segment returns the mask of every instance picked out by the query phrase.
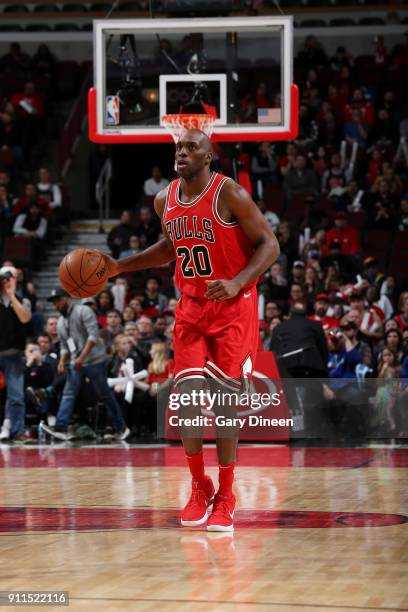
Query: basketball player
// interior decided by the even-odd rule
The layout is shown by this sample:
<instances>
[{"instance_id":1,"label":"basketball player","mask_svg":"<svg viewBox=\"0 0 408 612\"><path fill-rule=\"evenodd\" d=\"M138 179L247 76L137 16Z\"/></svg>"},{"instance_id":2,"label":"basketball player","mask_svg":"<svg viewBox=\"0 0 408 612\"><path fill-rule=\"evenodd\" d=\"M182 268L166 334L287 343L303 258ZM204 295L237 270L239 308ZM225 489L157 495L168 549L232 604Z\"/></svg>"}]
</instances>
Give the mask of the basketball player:
<instances>
[{"instance_id":1,"label":"basketball player","mask_svg":"<svg viewBox=\"0 0 408 612\"><path fill-rule=\"evenodd\" d=\"M243 379L251 375L257 349L258 337L257 279L279 256L279 247L276 237L248 193L231 179L211 171L212 147L209 138L199 130L193 129L183 133L176 145L176 169L179 177L155 197L154 207L162 222L164 238L141 253L118 261L106 255L109 278L118 274L159 266L176 259L176 283L182 295L177 305L174 333L175 364L174 378L178 393L186 393L205 387L205 378L213 379L230 390L239 391ZM217 451L219 463L219 488L216 494L211 478L205 474L201 438L189 436L187 429L181 435L192 479L192 494L181 515L181 522L185 527L206 524L209 531L232 531L235 500L232 490L237 442L236 432L230 437L217 437ZM190 417L200 414L200 408L191 406ZM213 501L212 513L208 517L208 509Z\"/></svg>"}]
</instances>

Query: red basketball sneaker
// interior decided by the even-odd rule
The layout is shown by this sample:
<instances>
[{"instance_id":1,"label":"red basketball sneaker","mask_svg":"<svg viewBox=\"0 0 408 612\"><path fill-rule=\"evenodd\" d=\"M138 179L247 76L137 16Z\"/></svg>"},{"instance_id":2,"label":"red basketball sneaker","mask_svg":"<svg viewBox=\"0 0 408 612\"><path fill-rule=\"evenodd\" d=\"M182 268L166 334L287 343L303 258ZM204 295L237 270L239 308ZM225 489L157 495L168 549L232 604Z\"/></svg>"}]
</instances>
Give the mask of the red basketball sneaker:
<instances>
[{"instance_id":1,"label":"red basketball sneaker","mask_svg":"<svg viewBox=\"0 0 408 612\"><path fill-rule=\"evenodd\" d=\"M225 496L217 494L214 499L213 509L207 523L207 531L233 531L234 529L233 519L236 500L235 496L232 494L229 496Z\"/></svg>"},{"instance_id":2,"label":"red basketball sneaker","mask_svg":"<svg viewBox=\"0 0 408 612\"><path fill-rule=\"evenodd\" d=\"M192 492L189 500L182 512L181 517L181 526L197 526L206 522L208 517L208 508L212 503L215 490L212 480L209 476L205 476L205 480L202 482L195 480L192 481Z\"/></svg>"}]
</instances>

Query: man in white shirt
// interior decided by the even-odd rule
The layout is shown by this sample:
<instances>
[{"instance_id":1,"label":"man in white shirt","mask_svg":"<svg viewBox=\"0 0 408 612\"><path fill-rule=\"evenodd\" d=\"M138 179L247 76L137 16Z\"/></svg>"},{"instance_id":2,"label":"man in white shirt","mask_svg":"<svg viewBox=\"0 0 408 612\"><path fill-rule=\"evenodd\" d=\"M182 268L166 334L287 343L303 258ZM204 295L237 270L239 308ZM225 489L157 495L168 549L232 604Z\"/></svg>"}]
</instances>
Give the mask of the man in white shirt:
<instances>
[{"instance_id":1,"label":"man in white shirt","mask_svg":"<svg viewBox=\"0 0 408 612\"><path fill-rule=\"evenodd\" d=\"M147 196L154 196L167 186L170 182L162 176L162 172L159 166L152 166L152 176L144 182L144 194Z\"/></svg>"},{"instance_id":2,"label":"man in white shirt","mask_svg":"<svg viewBox=\"0 0 408 612\"><path fill-rule=\"evenodd\" d=\"M58 184L51 182L49 172L47 168L43 167L38 171L39 180L36 186L37 186L38 194L47 200L51 209L59 208L62 204L62 198L61 191Z\"/></svg>"}]
</instances>

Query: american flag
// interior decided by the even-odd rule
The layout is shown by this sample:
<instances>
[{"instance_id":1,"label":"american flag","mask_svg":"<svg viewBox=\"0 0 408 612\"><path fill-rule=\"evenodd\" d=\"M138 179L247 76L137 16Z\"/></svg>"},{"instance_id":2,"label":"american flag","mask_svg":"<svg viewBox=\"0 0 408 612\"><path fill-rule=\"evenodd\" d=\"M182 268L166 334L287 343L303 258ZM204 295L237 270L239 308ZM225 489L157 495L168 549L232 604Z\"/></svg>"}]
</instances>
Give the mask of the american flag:
<instances>
[{"instance_id":1,"label":"american flag","mask_svg":"<svg viewBox=\"0 0 408 612\"><path fill-rule=\"evenodd\" d=\"M281 123L281 108L259 108L257 111L258 123Z\"/></svg>"}]
</instances>

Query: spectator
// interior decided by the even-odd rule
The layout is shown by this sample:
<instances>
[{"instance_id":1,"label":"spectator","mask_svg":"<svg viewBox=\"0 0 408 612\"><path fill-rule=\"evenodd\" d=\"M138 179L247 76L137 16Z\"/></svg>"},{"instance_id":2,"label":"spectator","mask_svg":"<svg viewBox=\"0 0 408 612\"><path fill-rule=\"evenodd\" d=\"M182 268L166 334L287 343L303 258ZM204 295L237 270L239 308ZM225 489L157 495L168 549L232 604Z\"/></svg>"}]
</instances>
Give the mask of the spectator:
<instances>
[{"instance_id":1,"label":"spectator","mask_svg":"<svg viewBox=\"0 0 408 612\"><path fill-rule=\"evenodd\" d=\"M127 335L119 334L113 339L112 352L108 365L108 377L122 377L122 369L128 359L132 360L134 373L139 372L144 369L144 362L138 353L134 351L131 339ZM144 410L144 393L136 388L134 389L131 405L125 400L125 389L123 385L117 384L113 389L115 397L122 411L125 415L125 419L134 434L138 435L140 427L143 422ZM111 438L108 433L104 439Z\"/></svg>"},{"instance_id":2,"label":"spectator","mask_svg":"<svg viewBox=\"0 0 408 612\"><path fill-rule=\"evenodd\" d=\"M316 194L318 189L318 181L316 176L312 169L307 166L307 161L305 155L297 154L295 159L294 168L287 171L284 178L284 189L287 197L289 198L298 193Z\"/></svg>"},{"instance_id":3,"label":"spectator","mask_svg":"<svg viewBox=\"0 0 408 612\"><path fill-rule=\"evenodd\" d=\"M32 342L28 342L25 349L25 366L24 377L25 395L26 401L35 411L39 410L41 416L46 415L48 411L48 405L44 391L48 387L52 384L55 375L55 371L50 363L45 360L38 344Z\"/></svg>"},{"instance_id":4,"label":"spectator","mask_svg":"<svg viewBox=\"0 0 408 612\"><path fill-rule=\"evenodd\" d=\"M303 304L296 302L292 306L290 312L290 318L275 327L272 334L271 347L288 372L295 377L324 377L327 372L327 345L323 330L320 324L307 320L306 311Z\"/></svg>"},{"instance_id":5,"label":"spectator","mask_svg":"<svg viewBox=\"0 0 408 612\"><path fill-rule=\"evenodd\" d=\"M289 278L289 283L297 283L303 286L305 279L305 266L304 262L300 260L293 261L291 272Z\"/></svg>"},{"instance_id":6,"label":"spectator","mask_svg":"<svg viewBox=\"0 0 408 612\"><path fill-rule=\"evenodd\" d=\"M137 231L142 247L145 248L152 245L156 243L159 235L161 231L161 227L159 222L154 218L150 207L144 206L140 210L140 225Z\"/></svg>"},{"instance_id":7,"label":"spectator","mask_svg":"<svg viewBox=\"0 0 408 612\"><path fill-rule=\"evenodd\" d=\"M35 86L33 82L27 82L24 86L22 92L15 93L10 100L19 114L23 119L34 118L41 119L44 115L44 107L42 98L35 92Z\"/></svg>"},{"instance_id":8,"label":"spectator","mask_svg":"<svg viewBox=\"0 0 408 612\"><path fill-rule=\"evenodd\" d=\"M27 443L29 439L25 433L24 377L24 368L22 358L28 331L28 324L31 319L30 303L26 300L21 301L16 295L16 268L3 266L0 270L0 327L2 331L0 335L0 368L4 373L7 391L7 411L6 416L10 421L10 431L1 437L4 439L9 436L17 443Z\"/></svg>"},{"instance_id":9,"label":"spectator","mask_svg":"<svg viewBox=\"0 0 408 612\"><path fill-rule=\"evenodd\" d=\"M336 51L333 57L329 60L330 64L330 67L333 72L339 72L342 66L346 66L350 69L353 65L353 58L351 54L347 51L345 47L339 46Z\"/></svg>"},{"instance_id":10,"label":"spectator","mask_svg":"<svg viewBox=\"0 0 408 612\"><path fill-rule=\"evenodd\" d=\"M41 77L46 77L49 81L52 89L55 91L57 86L56 75L57 77L57 62L55 57L52 53L47 45L43 43L39 45L37 51L32 58L31 63L31 68L34 75Z\"/></svg>"},{"instance_id":11,"label":"spectator","mask_svg":"<svg viewBox=\"0 0 408 612\"><path fill-rule=\"evenodd\" d=\"M30 57L22 51L19 43L15 42L11 43L9 52L1 58L0 63L1 70L18 77L24 77L28 74L30 66Z\"/></svg>"},{"instance_id":12,"label":"spectator","mask_svg":"<svg viewBox=\"0 0 408 612\"><path fill-rule=\"evenodd\" d=\"M371 191L373 193L379 192L380 183L384 180L387 182L389 189L390 193L397 197L401 197L403 190L403 185L400 177L396 173L390 162L386 161L381 164L381 174L377 178L372 186Z\"/></svg>"},{"instance_id":13,"label":"spectator","mask_svg":"<svg viewBox=\"0 0 408 612\"><path fill-rule=\"evenodd\" d=\"M0 239L11 234L11 230L13 217L13 208L11 199L8 194L6 186L0 184Z\"/></svg>"},{"instance_id":14,"label":"spectator","mask_svg":"<svg viewBox=\"0 0 408 612\"><path fill-rule=\"evenodd\" d=\"M356 379L356 366L362 362L362 358L360 353L356 347L357 343L356 338L350 337L339 330L331 330L328 335L329 358L328 361L328 373L330 381L330 387L334 390L339 390L343 388L347 385L346 381L350 379ZM356 331L353 325L349 323L347 326L347 331Z\"/></svg>"},{"instance_id":15,"label":"spectator","mask_svg":"<svg viewBox=\"0 0 408 612\"><path fill-rule=\"evenodd\" d=\"M166 296L158 290L162 281L156 276L151 276L146 279L144 300L142 304L144 314L149 317L154 318L163 313L167 306L168 301Z\"/></svg>"},{"instance_id":16,"label":"spectator","mask_svg":"<svg viewBox=\"0 0 408 612\"><path fill-rule=\"evenodd\" d=\"M267 221L270 225L273 231L276 232L280 222L278 215L272 211L267 209L264 199L260 199L256 202L258 207Z\"/></svg>"},{"instance_id":17,"label":"spectator","mask_svg":"<svg viewBox=\"0 0 408 612\"><path fill-rule=\"evenodd\" d=\"M58 318L55 316L48 316L44 327L44 331L47 336L51 339L51 350L59 356L60 348L60 340L58 334L57 328L57 324Z\"/></svg>"},{"instance_id":18,"label":"spectator","mask_svg":"<svg viewBox=\"0 0 408 612\"><path fill-rule=\"evenodd\" d=\"M373 192L369 197L366 206L367 213L369 214L369 227L383 229L393 229L396 225L398 199L397 196L391 193L389 187L388 183L385 179L381 179L378 184L378 192Z\"/></svg>"},{"instance_id":19,"label":"spectator","mask_svg":"<svg viewBox=\"0 0 408 612\"><path fill-rule=\"evenodd\" d=\"M379 69L385 68L387 64L387 50L384 43L384 39L383 35L378 35L373 38L374 55L374 59L375 67Z\"/></svg>"},{"instance_id":20,"label":"spectator","mask_svg":"<svg viewBox=\"0 0 408 612\"><path fill-rule=\"evenodd\" d=\"M122 316L123 322L125 323L128 321L135 321L136 315L136 313L132 306L128 305L123 309Z\"/></svg>"},{"instance_id":21,"label":"spectator","mask_svg":"<svg viewBox=\"0 0 408 612\"><path fill-rule=\"evenodd\" d=\"M259 197L262 197L265 188L268 183L277 183L277 177L278 163L275 156L273 146L271 142L261 142L259 145L255 154L252 158L251 165L251 170L255 187L254 191L257 192ZM263 189L259 190L257 184L260 180Z\"/></svg>"},{"instance_id":22,"label":"spectator","mask_svg":"<svg viewBox=\"0 0 408 612\"><path fill-rule=\"evenodd\" d=\"M343 165L341 157L339 153L334 153L331 157L330 168L323 174L322 181L322 191L330 193L334 188L339 187L343 187L346 181L344 171Z\"/></svg>"},{"instance_id":23,"label":"spectator","mask_svg":"<svg viewBox=\"0 0 408 612\"><path fill-rule=\"evenodd\" d=\"M2 163L13 171L13 166L19 166L23 160L24 156L25 134L24 129L17 117L13 105L7 102L0 115L0 147L2 151Z\"/></svg>"},{"instance_id":24,"label":"spectator","mask_svg":"<svg viewBox=\"0 0 408 612\"><path fill-rule=\"evenodd\" d=\"M398 310L401 312L394 318L398 324L402 332L404 329L408 328L408 291L404 291L400 296L398 303Z\"/></svg>"},{"instance_id":25,"label":"spectator","mask_svg":"<svg viewBox=\"0 0 408 612\"><path fill-rule=\"evenodd\" d=\"M280 223L277 235L279 242L281 254L281 259L280 261L283 269L287 268L293 264L293 261L297 259L298 251L296 238L293 233L288 222L285 221ZM284 256L284 262L281 260Z\"/></svg>"},{"instance_id":26,"label":"spectator","mask_svg":"<svg viewBox=\"0 0 408 612\"><path fill-rule=\"evenodd\" d=\"M288 301L290 306L292 306L297 303L303 304L304 308L307 308L307 299L301 285L297 283L293 283L290 287L290 296Z\"/></svg>"},{"instance_id":27,"label":"spectator","mask_svg":"<svg viewBox=\"0 0 408 612\"><path fill-rule=\"evenodd\" d=\"M374 306L366 308L364 302L363 296L359 293L353 293L350 297L350 304L351 310L355 310L359 313L361 321L360 327L360 331L368 341L376 341L382 338L383 330L382 322L384 319L384 315Z\"/></svg>"},{"instance_id":28,"label":"spectator","mask_svg":"<svg viewBox=\"0 0 408 612\"><path fill-rule=\"evenodd\" d=\"M268 298L274 300L286 300L289 296L288 282L283 273L281 263L275 262L271 267L269 271L265 276L265 280L261 286L261 292Z\"/></svg>"},{"instance_id":29,"label":"spectator","mask_svg":"<svg viewBox=\"0 0 408 612\"><path fill-rule=\"evenodd\" d=\"M26 183L24 190L24 197L19 199L16 203L14 210L14 214L19 215L27 212L31 204L35 203L39 206L41 214L47 219L49 219L51 215L51 210L47 200L44 198L38 195L37 187L32 183Z\"/></svg>"},{"instance_id":30,"label":"spectator","mask_svg":"<svg viewBox=\"0 0 408 612\"><path fill-rule=\"evenodd\" d=\"M120 252L129 248L129 244L130 236L135 235L135 228L132 222L131 212L128 210L124 210L121 215L119 224L111 229L108 235L107 242L113 257L118 258Z\"/></svg>"},{"instance_id":31,"label":"spectator","mask_svg":"<svg viewBox=\"0 0 408 612\"><path fill-rule=\"evenodd\" d=\"M123 259L137 254L140 252L140 241L138 236L136 235L131 235L129 238L129 248L124 250L121 250L119 254L119 259Z\"/></svg>"},{"instance_id":32,"label":"spectator","mask_svg":"<svg viewBox=\"0 0 408 612\"><path fill-rule=\"evenodd\" d=\"M12 188L10 174L4 170L5 169L0 168L0 186L5 186L7 189L8 194L10 198L14 201L15 197L12 191Z\"/></svg>"},{"instance_id":33,"label":"spectator","mask_svg":"<svg viewBox=\"0 0 408 612\"><path fill-rule=\"evenodd\" d=\"M387 318L391 317L393 313L393 309L392 305L390 301L386 295L379 296L379 289L375 286L370 286L366 288L365 296L368 309L373 307L381 319L382 322Z\"/></svg>"},{"instance_id":34,"label":"spectator","mask_svg":"<svg viewBox=\"0 0 408 612\"><path fill-rule=\"evenodd\" d=\"M47 363L52 369L54 374L56 373L57 369L57 365L59 356L58 353L54 352L51 337L46 334L42 334L37 337L37 343L40 349L42 357L43 363Z\"/></svg>"},{"instance_id":35,"label":"spectator","mask_svg":"<svg viewBox=\"0 0 408 612\"><path fill-rule=\"evenodd\" d=\"M106 347L106 351L109 353L111 352L113 339L118 335L123 333L122 321L122 317L120 311L116 309L110 309L107 313L106 319L108 324L101 330L100 335Z\"/></svg>"},{"instance_id":36,"label":"spectator","mask_svg":"<svg viewBox=\"0 0 408 612\"><path fill-rule=\"evenodd\" d=\"M149 360L148 353L139 346L139 342L140 334L137 327L136 322L132 321L127 321L124 326L124 335L128 338L131 343L131 351L133 356L142 362L143 368L147 366Z\"/></svg>"},{"instance_id":37,"label":"spectator","mask_svg":"<svg viewBox=\"0 0 408 612\"><path fill-rule=\"evenodd\" d=\"M120 408L107 383L107 357L105 348L99 334L96 316L91 308L87 306L72 304L72 299L63 289L55 289L47 300L52 302L61 315L58 321L58 331L61 341L61 350L58 368L59 373L66 371L67 377L58 411L55 428L51 428L43 422L40 424L43 430L61 440L69 440L72 436L67 432L74 406L75 400L79 393L85 375L92 381L96 395L104 402L111 416L116 439L124 441L130 434L122 415Z\"/></svg>"},{"instance_id":38,"label":"spectator","mask_svg":"<svg viewBox=\"0 0 408 612\"><path fill-rule=\"evenodd\" d=\"M166 338L165 337L165 330L167 325L166 322L166 318L163 316L158 316L155 321L154 323L153 330L154 334L160 342L165 342Z\"/></svg>"},{"instance_id":39,"label":"spectator","mask_svg":"<svg viewBox=\"0 0 408 612\"><path fill-rule=\"evenodd\" d=\"M40 208L36 202L32 202L29 207L27 213L19 214L16 219L13 226L13 233L17 236L24 236L32 239L33 259L34 263L33 268L38 270L40 261L45 258L47 249L45 240L47 231L47 220L41 214Z\"/></svg>"},{"instance_id":40,"label":"spectator","mask_svg":"<svg viewBox=\"0 0 408 612\"><path fill-rule=\"evenodd\" d=\"M370 144L378 146L390 146L394 145L398 142L399 138L398 128L390 117L387 109L381 108L378 112L376 120L371 131L369 140Z\"/></svg>"},{"instance_id":41,"label":"spectator","mask_svg":"<svg viewBox=\"0 0 408 612\"><path fill-rule=\"evenodd\" d=\"M397 214L397 218L398 230L401 231L408 231L408 198L404 197L401 201L399 207L398 213Z\"/></svg>"},{"instance_id":42,"label":"spectator","mask_svg":"<svg viewBox=\"0 0 408 612\"><path fill-rule=\"evenodd\" d=\"M151 361L148 367L148 383L150 387L149 393L154 396L157 395L159 388L163 386L173 375L174 364L173 360L168 357L166 344L163 342L156 342L152 344L150 351Z\"/></svg>"},{"instance_id":43,"label":"spectator","mask_svg":"<svg viewBox=\"0 0 408 612\"><path fill-rule=\"evenodd\" d=\"M328 61L326 54L315 36L309 35L305 39L303 48L296 57L296 65L305 70L313 69L317 70L326 66Z\"/></svg>"},{"instance_id":44,"label":"spectator","mask_svg":"<svg viewBox=\"0 0 408 612\"><path fill-rule=\"evenodd\" d=\"M327 243L330 249L333 242L338 242L340 246L341 252L344 255L350 255L355 256L359 255L360 251L359 236L356 228L349 224L345 212L337 212L335 216L334 226L327 234Z\"/></svg>"},{"instance_id":45,"label":"spectator","mask_svg":"<svg viewBox=\"0 0 408 612\"><path fill-rule=\"evenodd\" d=\"M275 318L280 318L281 316L281 309L276 302L268 302L265 306L264 315L264 319L268 326L274 317Z\"/></svg>"},{"instance_id":46,"label":"spectator","mask_svg":"<svg viewBox=\"0 0 408 612\"><path fill-rule=\"evenodd\" d=\"M169 182L167 179L162 176L162 172L160 166L153 166L151 172L151 177L145 181L143 189L146 196L152 197L156 195L162 190L168 186Z\"/></svg>"},{"instance_id":47,"label":"spectator","mask_svg":"<svg viewBox=\"0 0 408 612\"><path fill-rule=\"evenodd\" d=\"M375 118L375 110L373 106L369 100L364 94L362 89L359 88L354 90L350 104L348 104L345 106L343 118L346 123L353 120L353 110L356 109L360 110L361 121L365 124L370 127L374 124Z\"/></svg>"},{"instance_id":48,"label":"spectator","mask_svg":"<svg viewBox=\"0 0 408 612\"><path fill-rule=\"evenodd\" d=\"M96 312L99 326L103 328L107 327L107 318L106 318L108 311L113 308L114 299L112 293L106 289L99 293L96 299L97 301L97 310Z\"/></svg>"},{"instance_id":49,"label":"spectator","mask_svg":"<svg viewBox=\"0 0 408 612\"><path fill-rule=\"evenodd\" d=\"M401 330L398 328L394 329L389 329L385 331L383 340L379 344L377 348L377 352L378 358L384 348L389 350L396 355L399 363L401 363L404 355L403 342L403 338Z\"/></svg>"},{"instance_id":50,"label":"spectator","mask_svg":"<svg viewBox=\"0 0 408 612\"><path fill-rule=\"evenodd\" d=\"M388 348L384 348L379 355L377 381L377 388L374 405L375 410L371 420L371 426L374 428L379 428L381 432L387 433L392 432L396 429L396 421L395 406L399 391L398 379L401 369L401 364L397 354Z\"/></svg>"},{"instance_id":51,"label":"spectator","mask_svg":"<svg viewBox=\"0 0 408 612\"><path fill-rule=\"evenodd\" d=\"M145 354L148 354L150 350L152 344L156 339L153 333L153 324L151 319L147 316L143 316L138 319L136 323L137 329L139 333L139 345Z\"/></svg>"},{"instance_id":52,"label":"spectator","mask_svg":"<svg viewBox=\"0 0 408 612\"><path fill-rule=\"evenodd\" d=\"M344 337L348 339L353 346L359 353L361 356L361 363L365 365L368 368L372 368L373 362L373 352L369 344L363 340L362 341L362 336L359 332L359 326L355 322L350 320L348 322L347 320L342 322L340 329L344 336Z\"/></svg>"},{"instance_id":53,"label":"spectator","mask_svg":"<svg viewBox=\"0 0 408 612\"><path fill-rule=\"evenodd\" d=\"M299 107L299 130L295 142L298 147L311 149L315 149L318 139L318 125L311 115L313 114L309 106L302 102Z\"/></svg>"},{"instance_id":54,"label":"spectator","mask_svg":"<svg viewBox=\"0 0 408 612\"><path fill-rule=\"evenodd\" d=\"M361 111L357 108L353 108L352 113L351 120L344 124L344 134L346 141L350 144L357 143L361 147L365 147L368 136L368 126L362 122L361 115Z\"/></svg>"},{"instance_id":55,"label":"spectator","mask_svg":"<svg viewBox=\"0 0 408 612\"><path fill-rule=\"evenodd\" d=\"M60 188L57 183L52 183L50 176L49 171L46 167L41 167L38 172L38 181L36 185L39 196L48 201L49 207L53 210L61 208L62 204L62 196Z\"/></svg>"},{"instance_id":56,"label":"spectator","mask_svg":"<svg viewBox=\"0 0 408 612\"><path fill-rule=\"evenodd\" d=\"M314 311L314 315L310 316L309 319L316 322L320 323L324 331L327 332L332 329L335 329L339 327L339 320L332 316L328 316L327 312L329 307L329 299L328 295L324 293L321 293L316 296L314 306L313 304Z\"/></svg>"},{"instance_id":57,"label":"spectator","mask_svg":"<svg viewBox=\"0 0 408 612\"><path fill-rule=\"evenodd\" d=\"M295 169L295 161L297 153L297 146L293 143L288 143L286 146L286 154L280 158L279 163L280 171L283 177L291 169Z\"/></svg>"}]
</instances>

